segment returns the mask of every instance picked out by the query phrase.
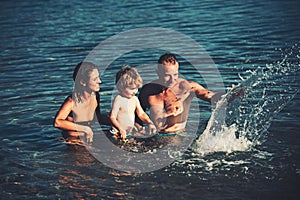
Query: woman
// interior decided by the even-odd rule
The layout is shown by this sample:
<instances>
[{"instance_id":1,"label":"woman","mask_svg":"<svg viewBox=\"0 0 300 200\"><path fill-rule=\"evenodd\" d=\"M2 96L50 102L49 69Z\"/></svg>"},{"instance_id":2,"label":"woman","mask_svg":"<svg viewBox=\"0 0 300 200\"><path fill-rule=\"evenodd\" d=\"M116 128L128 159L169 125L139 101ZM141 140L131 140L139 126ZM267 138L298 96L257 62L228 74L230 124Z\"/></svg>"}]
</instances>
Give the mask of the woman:
<instances>
[{"instance_id":1,"label":"woman","mask_svg":"<svg viewBox=\"0 0 300 200\"><path fill-rule=\"evenodd\" d=\"M93 132L89 125L93 122L96 114L99 122L104 122L108 123L107 117L100 115L100 106L99 108L100 97L98 93L100 89L100 85L101 81L99 77L99 73L96 65L92 63L88 62L83 62L78 64L74 70L73 74L73 78L75 82L74 90L73 94L67 97L65 101L62 105L57 114L54 121L54 127L58 128L63 130L63 136L67 142L72 143L80 141L80 136L85 136L86 140L88 143L93 141Z\"/></svg>"}]
</instances>

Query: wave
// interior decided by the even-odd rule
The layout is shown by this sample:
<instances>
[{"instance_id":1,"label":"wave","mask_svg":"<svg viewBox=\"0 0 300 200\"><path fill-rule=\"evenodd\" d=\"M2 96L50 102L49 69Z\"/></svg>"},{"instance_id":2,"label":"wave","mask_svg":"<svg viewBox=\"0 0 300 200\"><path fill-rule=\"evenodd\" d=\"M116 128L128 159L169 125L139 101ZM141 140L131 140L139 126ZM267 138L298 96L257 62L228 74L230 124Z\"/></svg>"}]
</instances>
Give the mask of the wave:
<instances>
[{"instance_id":1,"label":"wave","mask_svg":"<svg viewBox=\"0 0 300 200\"><path fill-rule=\"evenodd\" d=\"M229 153L235 151L247 151L254 147L263 143L266 139L268 129L277 113L281 111L295 96L299 90L299 83L296 78L299 78L299 61L300 63L299 45L295 44L292 48L281 50L282 54L281 60L271 64L267 64L263 67L257 67L257 69L252 71L247 71L248 74L246 78L240 77L242 82L232 89L219 100L212 114L204 131L195 142L194 151L200 154L204 155L216 152L225 152Z\"/></svg>"}]
</instances>

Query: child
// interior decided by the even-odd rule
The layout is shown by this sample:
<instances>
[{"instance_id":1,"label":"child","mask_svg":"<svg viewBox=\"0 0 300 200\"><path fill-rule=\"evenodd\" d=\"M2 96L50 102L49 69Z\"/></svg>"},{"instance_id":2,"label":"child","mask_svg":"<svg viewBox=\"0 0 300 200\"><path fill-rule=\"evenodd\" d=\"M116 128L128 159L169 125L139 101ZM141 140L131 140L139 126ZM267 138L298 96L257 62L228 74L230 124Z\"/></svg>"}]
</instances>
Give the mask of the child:
<instances>
[{"instance_id":1,"label":"child","mask_svg":"<svg viewBox=\"0 0 300 200\"><path fill-rule=\"evenodd\" d=\"M112 105L112 109L110 114L110 118L113 125L113 132L118 132L123 140L123 141L127 141L126 138L127 133L134 131L137 128L134 126L135 122L135 112L140 119L144 122L148 124L150 134L155 133L156 131L156 127L150 119L148 115L143 110L137 97L135 96L138 90L138 88L142 86L142 79L136 69L129 66L124 66L116 75L116 86L119 92L119 93L115 98Z\"/></svg>"}]
</instances>

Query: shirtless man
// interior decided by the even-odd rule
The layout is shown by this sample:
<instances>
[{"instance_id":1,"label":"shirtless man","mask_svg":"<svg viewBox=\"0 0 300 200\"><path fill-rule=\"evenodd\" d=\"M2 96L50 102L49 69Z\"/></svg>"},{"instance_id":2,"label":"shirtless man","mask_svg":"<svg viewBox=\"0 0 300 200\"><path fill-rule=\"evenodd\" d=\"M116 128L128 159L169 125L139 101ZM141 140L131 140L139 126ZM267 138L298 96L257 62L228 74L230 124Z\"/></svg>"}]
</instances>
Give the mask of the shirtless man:
<instances>
[{"instance_id":1,"label":"shirtless man","mask_svg":"<svg viewBox=\"0 0 300 200\"><path fill-rule=\"evenodd\" d=\"M198 98L209 102L213 101L213 97L219 97L219 94L213 92L206 89L197 83L195 82L186 80L178 77L179 64L177 59L174 54L164 54L159 58L157 71L158 79L153 81L150 83L143 86L140 92L139 98L143 109L150 109L150 116L159 132L169 133L167 132L177 132L182 131L185 129L192 99L196 96Z\"/></svg>"}]
</instances>

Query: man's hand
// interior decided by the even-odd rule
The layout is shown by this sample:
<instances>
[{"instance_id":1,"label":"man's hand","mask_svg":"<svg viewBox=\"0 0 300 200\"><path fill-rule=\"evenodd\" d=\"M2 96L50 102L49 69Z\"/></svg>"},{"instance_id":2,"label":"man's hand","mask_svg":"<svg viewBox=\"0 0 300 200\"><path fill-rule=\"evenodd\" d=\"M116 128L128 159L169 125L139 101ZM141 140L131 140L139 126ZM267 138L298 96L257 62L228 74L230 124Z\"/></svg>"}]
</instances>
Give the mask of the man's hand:
<instances>
[{"instance_id":1,"label":"man's hand","mask_svg":"<svg viewBox=\"0 0 300 200\"><path fill-rule=\"evenodd\" d=\"M153 134L157 132L157 130L154 124L152 123L150 124L148 124L149 132L151 134Z\"/></svg>"},{"instance_id":2,"label":"man's hand","mask_svg":"<svg viewBox=\"0 0 300 200\"><path fill-rule=\"evenodd\" d=\"M229 90L234 90L231 96L228 100L228 103L230 103L235 99L238 97L242 97L246 94L246 90L244 88L240 88L236 89L234 84L233 84L231 89Z\"/></svg>"},{"instance_id":3,"label":"man's hand","mask_svg":"<svg viewBox=\"0 0 300 200\"><path fill-rule=\"evenodd\" d=\"M164 95L164 104L166 115L166 117L171 116L176 116L182 113L183 111L183 105L181 100L179 100L172 90L168 88L165 92Z\"/></svg>"},{"instance_id":4,"label":"man's hand","mask_svg":"<svg viewBox=\"0 0 300 200\"><path fill-rule=\"evenodd\" d=\"M166 115L167 117L172 116L176 116L182 113L183 111L183 106L182 102L178 100L179 101L173 102L174 103L168 105L167 107L167 104L165 108L166 112Z\"/></svg>"}]
</instances>

